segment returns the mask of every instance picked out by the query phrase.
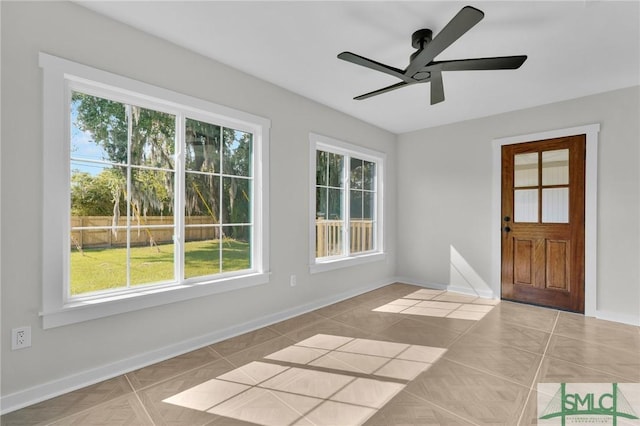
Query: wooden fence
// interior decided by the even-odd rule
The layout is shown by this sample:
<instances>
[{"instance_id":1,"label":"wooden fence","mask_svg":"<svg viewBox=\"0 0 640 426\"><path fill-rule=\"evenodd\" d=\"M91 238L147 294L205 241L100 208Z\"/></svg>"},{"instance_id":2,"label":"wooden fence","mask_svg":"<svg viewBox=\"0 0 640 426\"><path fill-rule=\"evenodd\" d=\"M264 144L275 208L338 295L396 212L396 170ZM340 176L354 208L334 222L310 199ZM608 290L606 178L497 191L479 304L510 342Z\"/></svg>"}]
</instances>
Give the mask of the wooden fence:
<instances>
[{"instance_id":1,"label":"wooden fence","mask_svg":"<svg viewBox=\"0 0 640 426\"><path fill-rule=\"evenodd\" d=\"M71 242L73 248L126 247L126 229L116 229L115 233L112 224L112 216L71 216ZM137 220L132 220L131 226L140 226L140 228L131 230L131 246L148 245L152 242L156 244L172 243L174 233L172 216L148 216L138 224ZM219 227L211 227L202 226L198 227L187 227L185 233L185 241L198 241L210 239L215 239L219 237ZM186 218L186 225L210 225L212 219L207 216L193 216ZM121 217L117 223L117 227L125 227L127 223L126 218Z\"/></svg>"},{"instance_id":2,"label":"wooden fence","mask_svg":"<svg viewBox=\"0 0 640 426\"><path fill-rule=\"evenodd\" d=\"M71 216L71 240L73 248L88 248L121 247L126 246L126 229L118 229L114 232L112 226L112 216ZM158 244L173 243L173 216L148 216L139 224L134 220L130 225L141 228L131 230L131 246L137 246L148 245L152 243ZM316 256L321 257L332 256L342 254L342 221L317 219L316 224ZM368 251L374 249L374 228L372 220L351 221L349 246L352 253ZM193 227L187 226L185 233L185 241L199 241L219 238L220 227L197 226ZM210 225L211 218L206 216L193 216L185 218L187 225ZM127 223L126 218L119 218L117 227L125 227Z\"/></svg>"},{"instance_id":3,"label":"wooden fence","mask_svg":"<svg viewBox=\"0 0 640 426\"><path fill-rule=\"evenodd\" d=\"M343 222L339 220L332 220L316 219L316 256L319 257L333 256L342 254L343 241L342 240L342 234ZM350 223L350 237L349 246L352 253L368 251L374 249L374 232L373 221L369 220L362 220L356 221L352 220Z\"/></svg>"}]
</instances>

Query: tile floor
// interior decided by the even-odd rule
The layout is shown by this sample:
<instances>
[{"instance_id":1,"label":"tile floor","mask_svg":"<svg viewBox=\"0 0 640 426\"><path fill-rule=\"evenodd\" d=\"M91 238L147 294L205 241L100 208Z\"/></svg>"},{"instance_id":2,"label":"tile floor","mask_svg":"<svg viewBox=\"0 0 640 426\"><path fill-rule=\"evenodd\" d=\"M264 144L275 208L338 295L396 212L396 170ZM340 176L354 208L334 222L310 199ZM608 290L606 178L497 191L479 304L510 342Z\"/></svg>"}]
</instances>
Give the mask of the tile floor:
<instances>
[{"instance_id":1,"label":"tile floor","mask_svg":"<svg viewBox=\"0 0 640 426\"><path fill-rule=\"evenodd\" d=\"M532 306L483 299L400 284L394 284L348 300L257 330L2 416L0 425L282 425L532 425L537 424L537 384L568 382L591 383L640 383L640 328Z\"/></svg>"}]
</instances>

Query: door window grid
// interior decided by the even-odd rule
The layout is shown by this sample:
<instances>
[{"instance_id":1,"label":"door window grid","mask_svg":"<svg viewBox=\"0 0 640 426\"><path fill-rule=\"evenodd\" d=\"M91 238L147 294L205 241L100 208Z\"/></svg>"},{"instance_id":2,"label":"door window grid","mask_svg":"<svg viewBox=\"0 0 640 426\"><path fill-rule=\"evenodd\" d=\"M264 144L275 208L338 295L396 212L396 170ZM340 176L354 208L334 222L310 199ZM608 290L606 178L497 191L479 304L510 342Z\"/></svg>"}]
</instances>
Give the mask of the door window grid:
<instances>
[{"instance_id":1,"label":"door window grid","mask_svg":"<svg viewBox=\"0 0 640 426\"><path fill-rule=\"evenodd\" d=\"M521 223L568 223L569 197L569 149L564 149L538 152L515 154L514 159L514 221Z\"/></svg>"}]
</instances>

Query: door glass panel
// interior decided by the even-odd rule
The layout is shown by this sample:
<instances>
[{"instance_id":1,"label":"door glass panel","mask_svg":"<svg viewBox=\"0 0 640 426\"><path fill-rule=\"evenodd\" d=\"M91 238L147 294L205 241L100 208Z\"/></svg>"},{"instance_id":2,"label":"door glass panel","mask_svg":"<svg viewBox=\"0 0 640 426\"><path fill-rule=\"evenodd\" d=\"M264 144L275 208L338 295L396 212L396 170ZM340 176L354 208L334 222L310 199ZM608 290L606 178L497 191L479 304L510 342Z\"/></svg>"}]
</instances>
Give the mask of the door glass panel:
<instances>
[{"instance_id":1,"label":"door glass panel","mask_svg":"<svg viewBox=\"0 0 640 426\"><path fill-rule=\"evenodd\" d=\"M514 156L514 187L538 186L538 153L518 154Z\"/></svg>"},{"instance_id":2,"label":"door glass panel","mask_svg":"<svg viewBox=\"0 0 640 426\"><path fill-rule=\"evenodd\" d=\"M526 190L515 190L514 195L514 221L517 222L538 223L538 189L528 189Z\"/></svg>"},{"instance_id":3,"label":"door glass panel","mask_svg":"<svg viewBox=\"0 0 640 426\"><path fill-rule=\"evenodd\" d=\"M568 223L569 199L569 188L547 188L542 190L542 223Z\"/></svg>"},{"instance_id":4,"label":"door glass panel","mask_svg":"<svg viewBox=\"0 0 640 426\"><path fill-rule=\"evenodd\" d=\"M562 150L544 151L542 154L542 185L565 185L569 183L569 149L560 149Z\"/></svg>"}]
</instances>

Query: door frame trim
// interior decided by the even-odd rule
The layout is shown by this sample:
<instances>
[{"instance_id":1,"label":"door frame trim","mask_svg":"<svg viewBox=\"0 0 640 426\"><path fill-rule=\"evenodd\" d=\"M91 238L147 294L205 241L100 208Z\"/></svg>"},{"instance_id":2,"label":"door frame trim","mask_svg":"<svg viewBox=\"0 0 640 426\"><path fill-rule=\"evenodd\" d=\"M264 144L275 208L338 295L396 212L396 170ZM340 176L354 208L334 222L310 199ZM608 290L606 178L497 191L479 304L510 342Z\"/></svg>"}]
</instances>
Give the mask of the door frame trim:
<instances>
[{"instance_id":1,"label":"door frame trim","mask_svg":"<svg viewBox=\"0 0 640 426\"><path fill-rule=\"evenodd\" d=\"M501 146L585 134L586 136L585 208L585 316L596 316L597 304L597 171L598 137L600 129L600 123L514 136L493 139L492 144L492 210L491 229L495 231L491 233L492 267L491 276L492 288L495 298L501 294L501 235L497 230L501 229L501 172L502 168L501 153Z\"/></svg>"}]
</instances>

